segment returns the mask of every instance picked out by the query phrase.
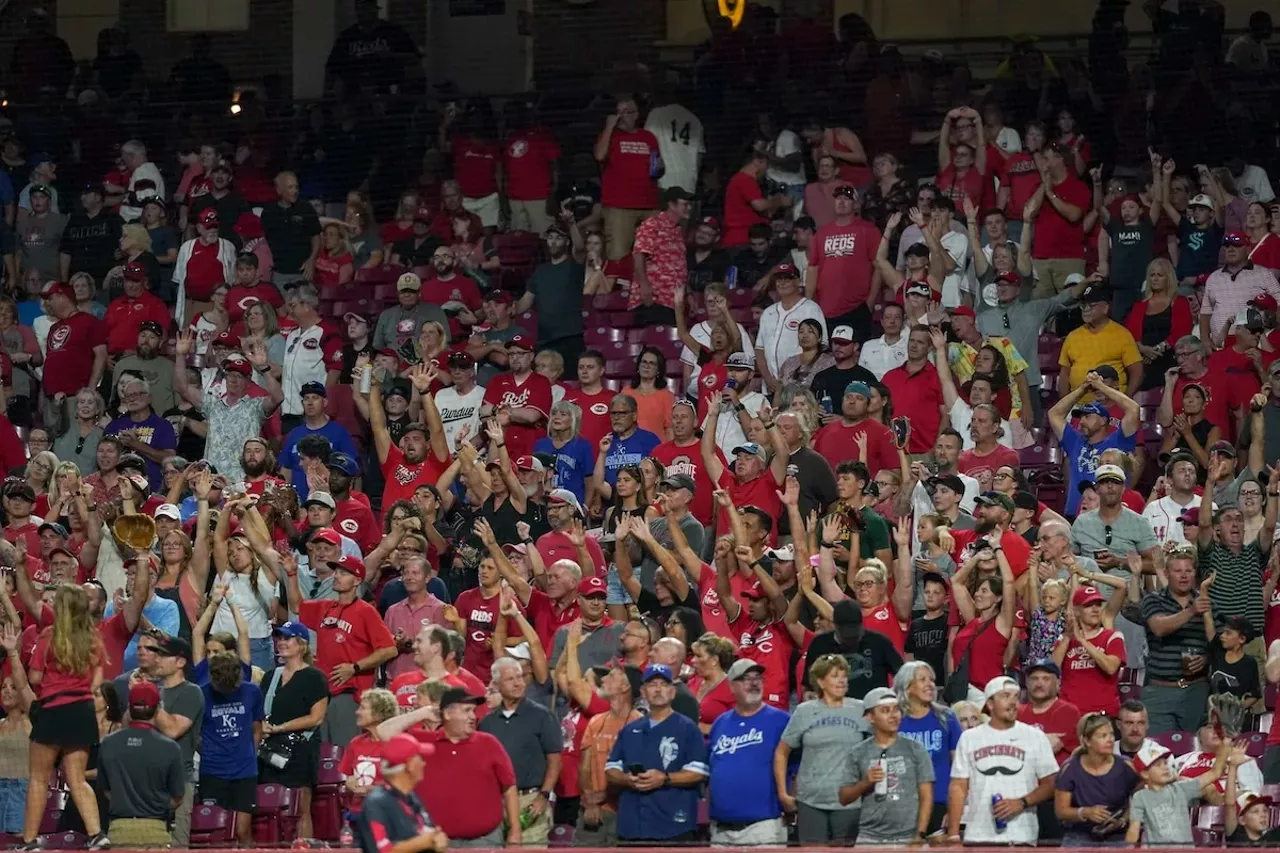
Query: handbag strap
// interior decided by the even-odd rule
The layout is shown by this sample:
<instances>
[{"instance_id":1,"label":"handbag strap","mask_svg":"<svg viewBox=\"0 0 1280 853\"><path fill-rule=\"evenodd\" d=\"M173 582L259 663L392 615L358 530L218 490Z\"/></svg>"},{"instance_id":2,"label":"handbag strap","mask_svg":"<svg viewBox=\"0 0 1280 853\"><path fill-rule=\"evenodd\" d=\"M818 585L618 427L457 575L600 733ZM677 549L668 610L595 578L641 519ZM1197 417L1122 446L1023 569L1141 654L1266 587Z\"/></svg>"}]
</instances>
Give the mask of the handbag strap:
<instances>
[{"instance_id":1,"label":"handbag strap","mask_svg":"<svg viewBox=\"0 0 1280 853\"><path fill-rule=\"evenodd\" d=\"M277 667L273 672L271 680L264 696L264 718L269 719L272 712L272 708L276 692L282 681L283 667ZM298 732L305 739L309 740L314 733L314 729L309 729L304 731Z\"/></svg>"}]
</instances>

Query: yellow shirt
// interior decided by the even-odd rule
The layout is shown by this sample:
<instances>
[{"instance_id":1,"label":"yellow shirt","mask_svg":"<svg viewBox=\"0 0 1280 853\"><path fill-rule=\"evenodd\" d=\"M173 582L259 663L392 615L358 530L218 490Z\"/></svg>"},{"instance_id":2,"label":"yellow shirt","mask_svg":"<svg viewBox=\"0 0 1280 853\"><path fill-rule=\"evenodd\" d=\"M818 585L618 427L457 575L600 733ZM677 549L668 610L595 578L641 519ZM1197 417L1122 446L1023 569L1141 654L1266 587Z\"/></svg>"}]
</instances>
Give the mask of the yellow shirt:
<instances>
[{"instance_id":1,"label":"yellow shirt","mask_svg":"<svg viewBox=\"0 0 1280 853\"><path fill-rule=\"evenodd\" d=\"M1118 373L1120 391L1127 391L1127 376L1125 368L1142 361L1134 339L1129 331L1118 323L1109 320L1103 328L1095 332L1087 326L1082 326L1071 332L1064 341L1058 363L1069 372L1068 390L1074 389L1083 383L1087 374L1105 364L1111 365Z\"/></svg>"}]
</instances>

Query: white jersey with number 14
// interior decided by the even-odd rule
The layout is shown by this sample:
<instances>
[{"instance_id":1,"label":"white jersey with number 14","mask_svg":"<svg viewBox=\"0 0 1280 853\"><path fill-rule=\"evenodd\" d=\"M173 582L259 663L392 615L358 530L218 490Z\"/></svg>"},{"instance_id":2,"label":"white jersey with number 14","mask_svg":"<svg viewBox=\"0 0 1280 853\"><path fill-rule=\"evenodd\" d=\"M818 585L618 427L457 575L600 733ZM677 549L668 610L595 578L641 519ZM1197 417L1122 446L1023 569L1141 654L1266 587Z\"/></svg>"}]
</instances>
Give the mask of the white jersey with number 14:
<instances>
[{"instance_id":1,"label":"white jersey with number 14","mask_svg":"<svg viewBox=\"0 0 1280 853\"><path fill-rule=\"evenodd\" d=\"M680 187L692 193L697 189L699 155L706 152L702 122L691 112L679 104L670 104L653 109L648 116L644 127L658 138L660 154L666 169L658 182L661 188Z\"/></svg>"}]
</instances>

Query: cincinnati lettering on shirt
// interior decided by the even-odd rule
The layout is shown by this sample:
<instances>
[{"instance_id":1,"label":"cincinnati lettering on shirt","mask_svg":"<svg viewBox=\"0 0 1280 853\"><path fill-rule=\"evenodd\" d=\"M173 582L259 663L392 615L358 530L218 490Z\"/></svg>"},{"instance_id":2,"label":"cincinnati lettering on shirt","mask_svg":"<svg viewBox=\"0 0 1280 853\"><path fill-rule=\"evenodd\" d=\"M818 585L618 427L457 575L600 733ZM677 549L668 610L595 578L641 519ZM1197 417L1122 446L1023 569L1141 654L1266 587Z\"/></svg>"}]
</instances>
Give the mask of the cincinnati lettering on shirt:
<instances>
[{"instance_id":1,"label":"cincinnati lettering on shirt","mask_svg":"<svg viewBox=\"0 0 1280 853\"><path fill-rule=\"evenodd\" d=\"M647 142L640 140L619 140L619 152L625 154L636 154L648 156L651 152Z\"/></svg>"}]
</instances>

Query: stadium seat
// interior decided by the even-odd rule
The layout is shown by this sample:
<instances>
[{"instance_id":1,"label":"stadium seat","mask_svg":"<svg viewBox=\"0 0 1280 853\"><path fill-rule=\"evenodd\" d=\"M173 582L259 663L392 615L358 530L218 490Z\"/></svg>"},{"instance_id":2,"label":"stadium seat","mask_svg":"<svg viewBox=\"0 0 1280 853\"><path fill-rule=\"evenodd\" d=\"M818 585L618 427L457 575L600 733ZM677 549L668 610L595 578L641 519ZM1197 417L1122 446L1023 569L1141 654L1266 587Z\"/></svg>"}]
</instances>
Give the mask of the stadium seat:
<instances>
[{"instance_id":1,"label":"stadium seat","mask_svg":"<svg viewBox=\"0 0 1280 853\"><path fill-rule=\"evenodd\" d=\"M1268 683L1264 689L1264 699L1265 707L1269 710L1274 710L1276 707L1278 694L1280 690L1275 684Z\"/></svg>"},{"instance_id":2,"label":"stadium seat","mask_svg":"<svg viewBox=\"0 0 1280 853\"><path fill-rule=\"evenodd\" d=\"M1118 685L1119 698L1122 703L1129 700L1137 700L1141 698L1142 686L1135 683L1125 683L1123 682Z\"/></svg>"},{"instance_id":3,"label":"stadium seat","mask_svg":"<svg viewBox=\"0 0 1280 853\"><path fill-rule=\"evenodd\" d=\"M1264 796L1270 797L1274 801L1280 801L1280 784L1264 784L1260 792Z\"/></svg>"},{"instance_id":4,"label":"stadium seat","mask_svg":"<svg viewBox=\"0 0 1280 853\"><path fill-rule=\"evenodd\" d=\"M527 311L513 318L513 323L521 327L536 341L537 337L538 323L536 312L531 311Z\"/></svg>"},{"instance_id":5,"label":"stadium seat","mask_svg":"<svg viewBox=\"0 0 1280 853\"><path fill-rule=\"evenodd\" d=\"M1222 806L1203 805L1195 809L1193 821L1193 831L1195 843L1199 846L1218 846L1222 845L1225 828L1224 810Z\"/></svg>"},{"instance_id":6,"label":"stadium seat","mask_svg":"<svg viewBox=\"0 0 1280 853\"><path fill-rule=\"evenodd\" d=\"M642 344L622 341L614 341L598 347L607 360L618 359L631 359L633 368L635 359L640 355Z\"/></svg>"},{"instance_id":7,"label":"stadium seat","mask_svg":"<svg viewBox=\"0 0 1280 853\"><path fill-rule=\"evenodd\" d=\"M333 317L340 318L349 312L365 313L376 315L380 313L385 306L370 297L364 297L356 299L346 299L335 302L333 306Z\"/></svg>"},{"instance_id":8,"label":"stadium seat","mask_svg":"<svg viewBox=\"0 0 1280 853\"><path fill-rule=\"evenodd\" d=\"M1057 465L1059 456L1058 448L1047 442L1027 446L1018 451L1021 464L1024 469L1047 468Z\"/></svg>"},{"instance_id":9,"label":"stadium seat","mask_svg":"<svg viewBox=\"0 0 1280 853\"><path fill-rule=\"evenodd\" d=\"M393 282L388 284L379 284L374 287L373 294L374 299L384 304L389 304L397 299L397 293L395 283Z\"/></svg>"},{"instance_id":10,"label":"stadium seat","mask_svg":"<svg viewBox=\"0 0 1280 853\"><path fill-rule=\"evenodd\" d=\"M60 832L39 836L44 850L82 850L86 847L88 838L84 833L76 832Z\"/></svg>"},{"instance_id":11,"label":"stadium seat","mask_svg":"<svg viewBox=\"0 0 1280 853\"><path fill-rule=\"evenodd\" d=\"M213 804L196 804L191 813L190 844L192 848L224 847L230 846L234 839L234 816L232 812Z\"/></svg>"},{"instance_id":12,"label":"stadium seat","mask_svg":"<svg viewBox=\"0 0 1280 853\"><path fill-rule=\"evenodd\" d=\"M341 749L331 744L321 744L322 753L316 787L312 798L311 811L313 823L313 834L316 838L328 841L336 841L341 830L343 818L343 775L338 771Z\"/></svg>"},{"instance_id":13,"label":"stadium seat","mask_svg":"<svg viewBox=\"0 0 1280 853\"><path fill-rule=\"evenodd\" d=\"M606 377L621 379L630 379L636 374L636 361L634 357L629 358L611 359L606 361L605 370Z\"/></svg>"},{"instance_id":14,"label":"stadium seat","mask_svg":"<svg viewBox=\"0 0 1280 853\"><path fill-rule=\"evenodd\" d=\"M1125 666L1120 669L1118 678L1120 684L1139 684L1141 680L1140 677L1141 670Z\"/></svg>"},{"instance_id":15,"label":"stadium seat","mask_svg":"<svg viewBox=\"0 0 1280 853\"><path fill-rule=\"evenodd\" d=\"M659 325L642 328L639 332L639 339L641 343L656 345L662 343L673 341L680 341L677 328L673 326Z\"/></svg>"},{"instance_id":16,"label":"stadium seat","mask_svg":"<svg viewBox=\"0 0 1280 853\"><path fill-rule=\"evenodd\" d=\"M1195 733L1190 731L1172 731L1150 736L1153 740L1171 750L1176 757L1192 751L1195 745Z\"/></svg>"},{"instance_id":17,"label":"stadium seat","mask_svg":"<svg viewBox=\"0 0 1280 853\"><path fill-rule=\"evenodd\" d=\"M354 276L354 281L359 284L375 285L382 284L394 284L405 268L399 266L385 265L380 267L356 269Z\"/></svg>"},{"instance_id":18,"label":"stadium seat","mask_svg":"<svg viewBox=\"0 0 1280 853\"><path fill-rule=\"evenodd\" d=\"M67 799L67 792L61 788L50 787L47 791L47 797L44 811L38 832L42 835L56 833Z\"/></svg>"},{"instance_id":19,"label":"stadium seat","mask_svg":"<svg viewBox=\"0 0 1280 853\"><path fill-rule=\"evenodd\" d=\"M266 846L277 846L283 841L291 838L296 827L300 812L301 798L297 790L275 783L258 785L256 809L253 818L253 835L255 843Z\"/></svg>"},{"instance_id":20,"label":"stadium seat","mask_svg":"<svg viewBox=\"0 0 1280 853\"><path fill-rule=\"evenodd\" d=\"M629 312L611 312L602 316L606 317L606 324L619 328L632 329L635 325L635 317L633 313Z\"/></svg>"},{"instance_id":21,"label":"stadium seat","mask_svg":"<svg viewBox=\"0 0 1280 853\"><path fill-rule=\"evenodd\" d=\"M606 294L598 294L592 297L591 304L595 310L603 312L619 312L627 310L628 294L621 292L616 291Z\"/></svg>"},{"instance_id":22,"label":"stadium seat","mask_svg":"<svg viewBox=\"0 0 1280 853\"><path fill-rule=\"evenodd\" d=\"M730 308L745 308L749 309L756 298L757 294L749 288L744 289L734 289L728 291L728 300Z\"/></svg>"},{"instance_id":23,"label":"stadium seat","mask_svg":"<svg viewBox=\"0 0 1280 853\"><path fill-rule=\"evenodd\" d=\"M575 847L576 831L575 825L555 825L550 834L548 842L548 847Z\"/></svg>"},{"instance_id":24,"label":"stadium seat","mask_svg":"<svg viewBox=\"0 0 1280 853\"><path fill-rule=\"evenodd\" d=\"M1261 759L1266 749L1268 732L1254 731L1242 735L1246 745L1246 751L1249 756L1256 759Z\"/></svg>"},{"instance_id":25,"label":"stadium seat","mask_svg":"<svg viewBox=\"0 0 1280 853\"><path fill-rule=\"evenodd\" d=\"M598 326L586 327L584 334L585 341L588 346L598 348L602 345L615 342L623 342L627 340L628 331L610 326Z\"/></svg>"},{"instance_id":26,"label":"stadium seat","mask_svg":"<svg viewBox=\"0 0 1280 853\"><path fill-rule=\"evenodd\" d=\"M1055 359L1062 346L1062 339L1052 334L1044 333L1039 336L1037 348L1038 352L1043 353L1050 352L1055 354Z\"/></svg>"}]
</instances>

